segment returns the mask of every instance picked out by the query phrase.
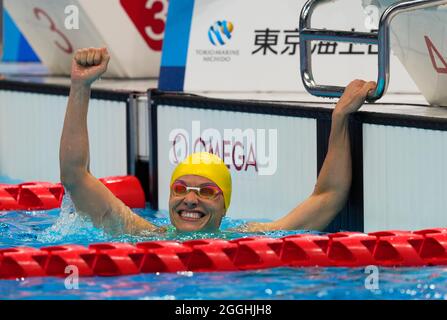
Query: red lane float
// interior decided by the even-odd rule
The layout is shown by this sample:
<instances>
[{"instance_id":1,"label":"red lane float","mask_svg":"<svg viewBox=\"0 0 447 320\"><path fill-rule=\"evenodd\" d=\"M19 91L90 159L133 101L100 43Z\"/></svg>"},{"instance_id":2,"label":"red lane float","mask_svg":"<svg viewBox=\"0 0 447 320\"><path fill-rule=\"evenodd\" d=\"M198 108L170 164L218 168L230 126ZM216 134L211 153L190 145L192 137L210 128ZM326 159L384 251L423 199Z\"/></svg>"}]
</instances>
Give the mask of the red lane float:
<instances>
[{"instance_id":1,"label":"red lane float","mask_svg":"<svg viewBox=\"0 0 447 320\"><path fill-rule=\"evenodd\" d=\"M65 277L72 272L70 266L76 266L79 276L118 276L145 273L190 271L197 272L211 272L234 271L280 267L358 267L370 265L393 267L416 267L442 265L447 265L447 229L430 229L415 232L387 231L367 234L352 232L343 232L325 235L297 234L278 239L262 237L243 238L229 241L220 239L196 240L183 242L171 241L156 241L140 243L134 245L123 243L111 243L93 244L87 247L76 245L61 245L37 249L22 247L0 250L0 279L53 276Z\"/></svg>"},{"instance_id":2,"label":"red lane float","mask_svg":"<svg viewBox=\"0 0 447 320\"><path fill-rule=\"evenodd\" d=\"M48 210L60 207L64 193L64 187L60 184L55 184L44 182L31 182L14 185L0 184L0 210L6 211L9 210ZM145 208L145 196L141 185L137 178L132 176L118 176L99 179L103 184L128 206L132 208Z\"/></svg>"}]
</instances>

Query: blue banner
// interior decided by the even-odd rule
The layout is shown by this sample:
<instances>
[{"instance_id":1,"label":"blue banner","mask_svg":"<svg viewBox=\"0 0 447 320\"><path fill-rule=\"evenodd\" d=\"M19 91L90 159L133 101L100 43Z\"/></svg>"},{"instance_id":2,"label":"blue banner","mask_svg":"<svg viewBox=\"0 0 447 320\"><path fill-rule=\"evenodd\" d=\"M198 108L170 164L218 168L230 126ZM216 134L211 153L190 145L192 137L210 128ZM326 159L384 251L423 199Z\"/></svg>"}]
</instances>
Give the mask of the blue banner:
<instances>
[{"instance_id":1,"label":"blue banner","mask_svg":"<svg viewBox=\"0 0 447 320\"><path fill-rule=\"evenodd\" d=\"M161 65L159 83L159 89L167 91L183 91L186 64L189 40L194 4L194 0L170 0L169 5L169 9L164 39Z\"/></svg>"},{"instance_id":2,"label":"blue banner","mask_svg":"<svg viewBox=\"0 0 447 320\"><path fill-rule=\"evenodd\" d=\"M2 62L38 62L40 61L38 57L26 39L17 27L11 17L6 10L4 10L3 17L4 26L3 33L3 48L4 52Z\"/></svg>"}]
</instances>

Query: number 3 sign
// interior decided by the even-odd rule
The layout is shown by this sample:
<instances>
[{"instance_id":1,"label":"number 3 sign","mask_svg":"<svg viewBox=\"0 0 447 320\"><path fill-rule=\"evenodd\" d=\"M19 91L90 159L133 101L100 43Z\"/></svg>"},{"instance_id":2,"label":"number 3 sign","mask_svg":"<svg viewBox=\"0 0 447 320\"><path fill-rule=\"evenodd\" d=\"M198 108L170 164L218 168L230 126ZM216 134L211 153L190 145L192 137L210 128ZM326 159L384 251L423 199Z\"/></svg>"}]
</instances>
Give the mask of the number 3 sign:
<instances>
[{"instance_id":1,"label":"number 3 sign","mask_svg":"<svg viewBox=\"0 0 447 320\"><path fill-rule=\"evenodd\" d=\"M164 33L167 14L168 0L119 0L122 6L129 17L135 25L137 29L150 48L155 51L161 51L162 47Z\"/></svg>"},{"instance_id":2,"label":"number 3 sign","mask_svg":"<svg viewBox=\"0 0 447 320\"><path fill-rule=\"evenodd\" d=\"M133 78L158 77L159 73L162 47L168 8L168 0L25 0L5 0L5 6L8 11L39 57L51 74L70 75L71 57L77 48L107 46L112 57L106 76L111 77ZM75 7L78 12L77 28L67 28L67 6Z\"/></svg>"},{"instance_id":3,"label":"number 3 sign","mask_svg":"<svg viewBox=\"0 0 447 320\"><path fill-rule=\"evenodd\" d=\"M61 38L59 39L54 41L55 44L59 49L68 54L72 54L73 52L73 47L72 45L66 36L57 28L55 23L53 20L46 11L40 8L36 7L33 11L35 16L39 21L44 19L48 23L48 27L50 31L54 33L56 37ZM63 45L58 41L62 40Z\"/></svg>"}]
</instances>

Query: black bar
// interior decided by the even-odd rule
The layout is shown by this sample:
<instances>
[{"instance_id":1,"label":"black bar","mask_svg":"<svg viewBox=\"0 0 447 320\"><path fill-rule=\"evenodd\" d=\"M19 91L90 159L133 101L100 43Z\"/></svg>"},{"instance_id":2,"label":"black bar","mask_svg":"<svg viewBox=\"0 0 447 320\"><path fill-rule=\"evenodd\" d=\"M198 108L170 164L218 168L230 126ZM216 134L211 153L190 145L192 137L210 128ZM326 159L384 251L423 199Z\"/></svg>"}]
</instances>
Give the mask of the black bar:
<instances>
[{"instance_id":1,"label":"black bar","mask_svg":"<svg viewBox=\"0 0 447 320\"><path fill-rule=\"evenodd\" d=\"M341 316L348 319L360 316L358 310L365 310L369 316L378 318L391 317L402 318L406 312L425 311L429 315L441 314L445 309L446 302L440 301L433 301L371 300L367 301L363 300L259 300L180 300L173 301L127 300L61 301L41 300L23 300L21 301L0 301L0 307L4 313L9 312L13 313L20 309L20 314L28 314L33 317L38 309L52 310L57 306L70 311L73 316L84 316L86 313L104 318L104 315L114 315L121 314L125 317L129 317L129 311L135 314L145 314L148 310L164 319L296 319L295 314L313 314L326 315L329 319L334 318L334 310L346 310ZM59 319L61 314L57 312L48 312L46 319ZM209 311L206 315L202 311L204 307Z\"/></svg>"},{"instance_id":2,"label":"black bar","mask_svg":"<svg viewBox=\"0 0 447 320\"><path fill-rule=\"evenodd\" d=\"M148 191L148 199L151 206L153 210L158 210L158 136L157 113L157 104L153 100L153 90L148 90L148 127L149 157L149 165L148 172L149 176Z\"/></svg>"},{"instance_id":3,"label":"black bar","mask_svg":"<svg viewBox=\"0 0 447 320\"><path fill-rule=\"evenodd\" d=\"M132 110L131 97L128 98L126 105L126 142L127 164L127 175L135 175L135 167L136 161L135 156L136 152L135 147L135 131L136 125L135 120L133 114L134 110Z\"/></svg>"},{"instance_id":4,"label":"black bar","mask_svg":"<svg viewBox=\"0 0 447 320\"><path fill-rule=\"evenodd\" d=\"M350 117L349 128L350 134L352 165L352 182L350 194L348 201L349 219L349 231L355 231L364 232L364 190L363 167L363 124L356 118L354 113L354 115Z\"/></svg>"},{"instance_id":5,"label":"black bar","mask_svg":"<svg viewBox=\"0 0 447 320\"><path fill-rule=\"evenodd\" d=\"M156 104L163 104L173 106L201 109L233 111L238 112L262 114L288 116L319 119L325 118L332 112L332 108L314 107L305 106L300 103L309 104L309 102L291 101L267 101L245 100L229 100L210 98L184 93L169 93L153 90L153 98ZM373 112L360 111L355 114L355 118L359 121L363 123L415 128L444 131L447 131L447 118L436 117L432 117L424 115L388 114ZM391 103L390 105L399 105L424 107L428 107L427 105L413 104ZM332 100L332 102L320 103L315 105L335 104L337 100ZM387 105L388 103L382 104Z\"/></svg>"},{"instance_id":6,"label":"black bar","mask_svg":"<svg viewBox=\"0 0 447 320\"><path fill-rule=\"evenodd\" d=\"M351 117L349 122L350 142L352 162L352 184L350 194L346 205L324 231L329 232L338 232L342 230L347 231L355 231L364 232L364 226L363 193L363 149L362 126L361 122L355 120ZM317 165L319 174L328 150L329 137L331 128L331 120L325 119L317 119Z\"/></svg>"},{"instance_id":7,"label":"black bar","mask_svg":"<svg viewBox=\"0 0 447 320\"><path fill-rule=\"evenodd\" d=\"M16 81L6 79L8 80L0 80L0 90L4 90L20 92L33 93L55 95L69 96L70 87L66 85L60 85L44 83L34 83L30 81L26 83L23 79ZM122 101L124 102L128 100L130 93L113 91L109 90L99 89L92 88L91 98L96 99L103 100Z\"/></svg>"},{"instance_id":8,"label":"black bar","mask_svg":"<svg viewBox=\"0 0 447 320\"><path fill-rule=\"evenodd\" d=\"M412 128L431 130L443 131L447 131L447 118L436 117L420 116L407 115L403 114L384 114L368 112L359 112L356 114L356 118L363 123L368 124L373 124L389 126Z\"/></svg>"},{"instance_id":9,"label":"black bar","mask_svg":"<svg viewBox=\"0 0 447 320\"><path fill-rule=\"evenodd\" d=\"M220 99L204 97L191 94L175 93L167 93L156 90L152 90L152 98L155 105L166 105L176 107L182 107L198 109L228 111L270 115L289 116L305 118L316 118L325 117L333 111L329 108L304 106L296 105L300 102L273 101L269 102L265 101L247 100L238 100Z\"/></svg>"},{"instance_id":10,"label":"black bar","mask_svg":"<svg viewBox=\"0 0 447 320\"><path fill-rule=\"evenodd\" d=\"M149 185L149 176L150 178L149 169L149 161L145 160L137 159L135 165L135 175L138 179L140 182L145 193L145 197L146 199L150 199Z\"/></svg>"}]
</instances>

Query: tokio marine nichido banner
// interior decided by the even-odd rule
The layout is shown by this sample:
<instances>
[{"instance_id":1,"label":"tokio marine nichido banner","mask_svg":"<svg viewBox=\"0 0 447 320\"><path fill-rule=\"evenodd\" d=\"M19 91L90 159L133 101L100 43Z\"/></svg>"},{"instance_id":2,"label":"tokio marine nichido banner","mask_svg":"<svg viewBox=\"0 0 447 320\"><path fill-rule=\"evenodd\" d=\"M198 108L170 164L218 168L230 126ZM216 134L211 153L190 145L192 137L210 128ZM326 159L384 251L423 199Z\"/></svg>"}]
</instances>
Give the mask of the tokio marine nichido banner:
<instances>
[{"instance_id":1,"label":"tokio marine nichido banner","mask_svg":"<svg viewBox=\"0 0 447 320\"><path fill-rule=\"evenodd\" d=\"M159 88L163 90L234 92L305 92L300 75L299 34L298 28L301 9L306 0L283 0L279 1L257 0L171 0L166 29ZM446 76L441 73L447 66L439 61L446 49L442 39L446 23L432 28L430 21L434 16L438 22L440 14L447 18L440 8L413 13L409 17L418 17L418 26L409 28L407 19L407 27L403 27L402 18L392 23L391 81L387 92L412 93L423 93L428 101L436 101L432 94L425 95L424 83L428 78L432 87L432 81ZM314 41L312 45L313 73L318 84L346 86L353 78L376 80L378 61L377 46L336 42ZM384 9L396 1L347 1L340 0L327 2L315 10L312 20L312 28L368 32L377 30L380 16ZM437 50L428 42L415 30L424 23L426 36L439 46ZM412 39L412 48L420 53L417 58L404 55ZM405 47L400 43L400 39L405 39ZM422 72L425 77L417 77ZM412 69L425 69L412 72Z\"/></svg>"},{"instance_id":2,"label":"tokio marine nichido banner","mask_svg":"<svg viewBox=\"0 0 447 320\"><path fill-rule=\"evenodd\" d=\"M71 59L76 49L90 47L107 47L112 58L106 76L129 78L142 77L158 77L165 24L168 8L168 0L149 0L145 1L123 0L4 0L5 8L51 74L67 75L70 73Z\"/></svg>"}]
</instances>

